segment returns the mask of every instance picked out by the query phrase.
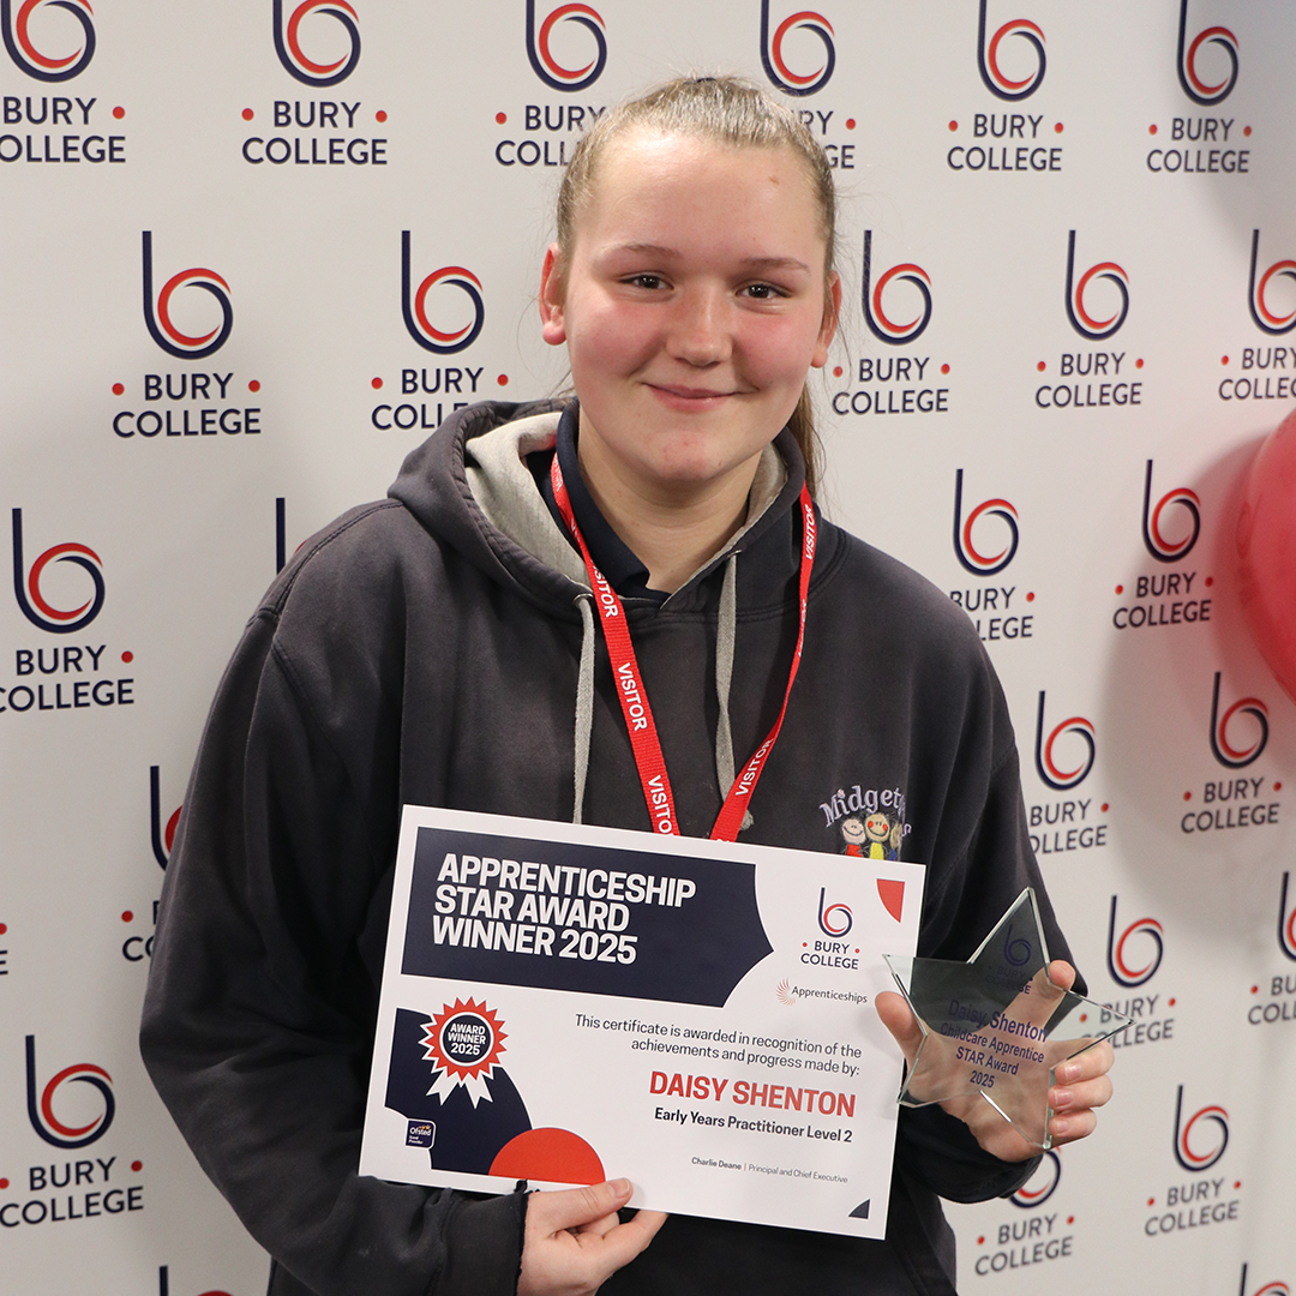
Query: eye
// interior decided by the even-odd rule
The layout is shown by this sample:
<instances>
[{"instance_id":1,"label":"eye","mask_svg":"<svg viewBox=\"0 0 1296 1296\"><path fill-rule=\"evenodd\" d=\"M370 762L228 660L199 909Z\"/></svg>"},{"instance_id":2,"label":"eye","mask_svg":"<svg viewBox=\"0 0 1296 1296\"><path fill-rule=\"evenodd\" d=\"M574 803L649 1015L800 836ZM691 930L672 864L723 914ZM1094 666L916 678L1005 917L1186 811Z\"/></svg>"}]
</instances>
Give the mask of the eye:
<instances>
[{"instance_id":1,"label":"eye","mask_svg":"<svg viewBox=\"0 0 1296 1296\"><path fill-rule=\"evenodd\" d=\"M654 291L665 287L665 282L661 276L650 273L642 273L630 276L623 281L631 286L650 291Z\"/></svg>"},{"instance_id":2,"label":"eye","mask_svg":"<svg viewBox=\"0 0 1296 1296\"><path fill-rule=\"evenodd\" d=\"M788 296L783 290L774 285L762 282L747 285L742 289L743 293L751 299L762 301L772 300Z\"/></svg>"}]
</instances>

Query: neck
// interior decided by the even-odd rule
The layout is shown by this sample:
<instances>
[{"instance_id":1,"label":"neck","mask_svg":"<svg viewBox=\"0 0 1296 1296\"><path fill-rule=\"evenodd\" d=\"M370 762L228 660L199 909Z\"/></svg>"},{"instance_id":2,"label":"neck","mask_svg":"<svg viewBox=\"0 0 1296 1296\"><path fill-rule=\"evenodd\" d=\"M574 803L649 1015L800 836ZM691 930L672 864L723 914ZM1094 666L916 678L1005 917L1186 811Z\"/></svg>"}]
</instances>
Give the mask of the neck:
<instances>
[{"instance_id":1,"label":"neck","mask_svg":"<svg viewBox=\"0 0 1296 1296\"><path fill-rule=\"evenodd\" d=\"M759 453L718 481L703 483L643 483L627 479L617 471L618 465L602 453L596 438L582 437L577 447L582 477L595 503L615 532L648 569L648 587L673 594L739 530L746 518L748 497L759 461Z\"/></svg>"}]
</instances>

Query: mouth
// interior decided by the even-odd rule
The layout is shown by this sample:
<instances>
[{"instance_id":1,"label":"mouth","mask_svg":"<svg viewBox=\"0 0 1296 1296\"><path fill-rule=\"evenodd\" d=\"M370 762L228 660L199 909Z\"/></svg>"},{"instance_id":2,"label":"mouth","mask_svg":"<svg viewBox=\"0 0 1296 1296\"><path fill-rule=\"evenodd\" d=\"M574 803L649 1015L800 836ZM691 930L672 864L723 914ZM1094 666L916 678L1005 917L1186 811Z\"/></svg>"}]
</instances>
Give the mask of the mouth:
<instances>
[{"instance_id":1,"label":"mouth","mask_svg":"<svg viewBox=\"0 0 1296 1296\"><path fill-rule=\"evenodd\" d=\"M714 408L739 393L731 389L720 390L671 384L660 384L648 383L648 387L658 399L676 408L700 410Z\"/></svg>"}]
</instances>

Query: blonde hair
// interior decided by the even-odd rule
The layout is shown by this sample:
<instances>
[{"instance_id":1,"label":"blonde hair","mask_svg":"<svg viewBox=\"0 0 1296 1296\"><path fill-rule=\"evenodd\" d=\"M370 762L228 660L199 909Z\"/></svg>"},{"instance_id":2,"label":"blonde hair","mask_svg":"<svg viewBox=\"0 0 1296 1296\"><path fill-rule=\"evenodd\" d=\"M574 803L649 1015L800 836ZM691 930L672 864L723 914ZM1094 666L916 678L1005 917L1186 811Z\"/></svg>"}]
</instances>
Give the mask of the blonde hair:
<instances>
[{"instance_id":1,"label":"blonde hair","mask_svg":"<svg viewBox=\"0 0 1296 1296\"><path fill-rule=\"evenodd\" d=\"M564 263L571 260L577 219L594 191L598 161L609 143L633 130L642 129L663 134L693 136L738 147L775 149L790 148L804 163L819 214L820 231L825 243L825 287L836 270L836 197L831 168L825 153L796 114L756 86L738 77L677 78L604 112L577 143L561 183L556 210L557 239ZM809 392L804 388L788 424L804 459L806 481L812 493L817 491L820 450ZM831 296L825 296L825 312L832 310Z\"/></svg>"}]
</instances>

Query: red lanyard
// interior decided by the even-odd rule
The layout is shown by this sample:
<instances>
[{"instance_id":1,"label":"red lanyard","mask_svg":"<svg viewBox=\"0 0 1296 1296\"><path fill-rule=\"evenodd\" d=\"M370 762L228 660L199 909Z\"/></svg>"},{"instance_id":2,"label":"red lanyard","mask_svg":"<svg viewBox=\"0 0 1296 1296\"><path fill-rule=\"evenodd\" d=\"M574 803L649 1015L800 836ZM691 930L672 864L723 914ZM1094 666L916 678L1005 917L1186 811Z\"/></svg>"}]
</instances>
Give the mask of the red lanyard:
<instances>
[{"instance_id":1,"label":"red lanyard","mask_svg":"<svg viewBox=\"0 0 1296 1296\"><path fill-rule=\"evenodd\" d=\"M575 519L556 453L551 465L551 480L558 509L582 553L602 621L622 711L625 718L644 796L656 832L679 835L673 796L657 731L632 644L622 602L595 565ZM787 710L791 689L799 668L804 641L808 593L816 544L816 526L810 494L803 484L799 499L803 517L803 542L799 581L799 631L782 707L769 734L736 777L709 836L713 839L735 841L748 803L778 737Z\"/></svg>"}]
</instances>

